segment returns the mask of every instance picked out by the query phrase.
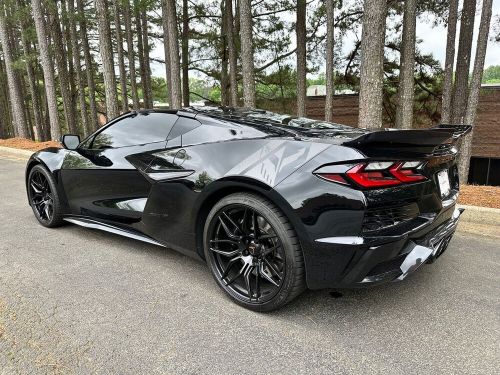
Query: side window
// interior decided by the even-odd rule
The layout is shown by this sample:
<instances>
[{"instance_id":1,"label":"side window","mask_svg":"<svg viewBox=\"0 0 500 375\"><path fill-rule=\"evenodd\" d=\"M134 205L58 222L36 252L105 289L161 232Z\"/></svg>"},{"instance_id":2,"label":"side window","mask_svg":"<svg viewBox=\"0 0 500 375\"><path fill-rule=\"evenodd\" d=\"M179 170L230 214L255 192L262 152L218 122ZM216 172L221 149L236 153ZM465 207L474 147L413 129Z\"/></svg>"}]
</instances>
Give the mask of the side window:
<instances>
[{"instance_id":1,"label":"side window","mask_svg":"<svg viewBox=\"0 0 500 375\"><path fill-rule=\"evenodd\" d=\"M91 146L93 149L116 148L165 141L178 117L177 115L166 113L139 113L139 114L125 118L111 125L96 135Z\"/></svg>"}]
</instances>

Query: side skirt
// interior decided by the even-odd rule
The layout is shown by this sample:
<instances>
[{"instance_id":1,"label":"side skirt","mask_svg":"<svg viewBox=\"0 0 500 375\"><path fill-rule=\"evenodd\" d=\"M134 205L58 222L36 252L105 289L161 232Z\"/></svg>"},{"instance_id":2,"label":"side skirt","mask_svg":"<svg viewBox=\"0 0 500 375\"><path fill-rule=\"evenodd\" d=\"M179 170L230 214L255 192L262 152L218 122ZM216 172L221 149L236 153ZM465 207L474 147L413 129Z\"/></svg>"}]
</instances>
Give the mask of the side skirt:
<instances>
[{"instance_id":1,"label":"side skirt","mask_svg":"<svg viewBox=\"0 0 500 375\"><path fill-rule=\"evenodd\" d=\"M78 225L84 227L92 229L96 229L141 241L163 247L167 247L162 244L147 236L140 233L127 230L114 226L107 224L91 219L87 218L75 217L67 217L63 219L70 223Z\"/></svg>"}]
</instances>

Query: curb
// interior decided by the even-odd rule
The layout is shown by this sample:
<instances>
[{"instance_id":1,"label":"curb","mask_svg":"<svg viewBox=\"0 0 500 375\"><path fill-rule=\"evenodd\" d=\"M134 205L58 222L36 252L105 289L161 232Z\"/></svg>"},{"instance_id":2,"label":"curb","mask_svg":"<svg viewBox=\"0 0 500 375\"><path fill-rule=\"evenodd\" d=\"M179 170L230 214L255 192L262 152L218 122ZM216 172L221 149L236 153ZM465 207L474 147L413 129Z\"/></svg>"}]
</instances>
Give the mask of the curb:
<instances>
[{"instance_id":1,"label":"curb","mask_svg":"<svg viewBox=\"0 0 500 375\"><path fill-rule=\"evenodd\" d=\"M464 205L458 205L459 208L464 208L465 212L461 215L461 219L463 222L467 222L484 225L489 225L500 226L500 209L474 206Z\"/></svg>"},{"instance_id":2,"label":"curb","mask_svg":"<svg viewBox=\"0 0 500 375\"><path fill-rule=\"evenodd\" d=\"M8 147L0 146L0 152L3 153L18 157L23 157L27 159L32 155L35 151L26 150L13 148Z\"/></svg>"}]
</instances>

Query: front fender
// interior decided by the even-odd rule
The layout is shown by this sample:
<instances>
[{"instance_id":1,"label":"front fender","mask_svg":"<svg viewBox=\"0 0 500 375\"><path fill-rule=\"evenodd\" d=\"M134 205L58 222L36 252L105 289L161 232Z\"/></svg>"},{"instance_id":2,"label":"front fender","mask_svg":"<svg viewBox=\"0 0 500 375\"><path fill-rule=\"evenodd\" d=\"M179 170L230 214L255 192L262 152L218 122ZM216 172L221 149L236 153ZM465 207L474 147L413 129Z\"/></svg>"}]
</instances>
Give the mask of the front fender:
<instances>
[{"instance_id":1,"label":"front fender","mask_svg":"<svg viewBox=\"0 0 500 375\"><path fill-rule=\"evenodd\" d=\"M31 170L35 165L42 165L51 173L55 180L58 191L57 192L62 206L66 208L68 207L65 193L60 174L60 171L64 160L70 151L61 148L51 147L39 151L33 154L28 160L25 173L25 184L27 189L28 181L28 177Z\"/></svg>"}]
</instances>

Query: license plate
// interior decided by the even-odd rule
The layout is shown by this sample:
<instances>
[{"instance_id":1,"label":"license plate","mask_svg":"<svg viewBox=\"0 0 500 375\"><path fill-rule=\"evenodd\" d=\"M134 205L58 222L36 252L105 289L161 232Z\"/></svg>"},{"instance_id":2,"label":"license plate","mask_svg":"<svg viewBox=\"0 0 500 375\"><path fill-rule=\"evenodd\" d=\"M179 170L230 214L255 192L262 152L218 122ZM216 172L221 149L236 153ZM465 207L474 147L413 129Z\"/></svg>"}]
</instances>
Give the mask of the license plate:
<instances>
[{"instance_id":1,"label":"license plate","mask_svg":"<svg viewBox=\"0 0 500 375\"><path fill-rule=\"evenodd\" d=\"M449 195L450 191L450 185L448 172L447 170L443 170L443 171L438 172L437 176L438 178L439 187L441 195L441 197L445 197Z\"/></svg>"}]
</instances>

